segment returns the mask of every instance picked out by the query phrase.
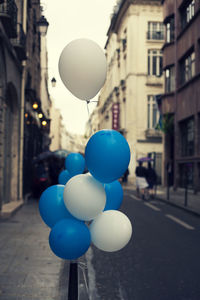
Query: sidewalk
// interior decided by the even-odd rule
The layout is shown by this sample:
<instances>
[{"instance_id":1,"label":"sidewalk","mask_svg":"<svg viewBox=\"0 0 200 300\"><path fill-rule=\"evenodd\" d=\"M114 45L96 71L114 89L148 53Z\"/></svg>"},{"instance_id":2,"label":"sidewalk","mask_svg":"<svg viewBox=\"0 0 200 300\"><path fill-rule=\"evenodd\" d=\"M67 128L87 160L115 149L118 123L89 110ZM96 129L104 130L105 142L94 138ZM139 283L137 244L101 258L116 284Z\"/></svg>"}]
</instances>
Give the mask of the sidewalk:
<instances>
[{"instance_id":1,"label":"sidewalk","mask_svg":"<svg viewBox=\"0 0 200 300\"><path fill-rule=\"evenodd\" d=\"M180 189L180 188L175 191L174 192L173 187L170 188L169 193L169 199L167 199L167 189L166 187L158 186L157 189L156 194L156 198L167 203L181 208L197 215L200 216L200 193L196 194L191 190L187 190L187 194L185 190L186 189ZM126 185L123 185L123 188L136 191L136 189L135 185L130 182Z\"/></svg>"},{"instance_id":2,"label":"sidewalk","mask_svg":"<svg viewBox=\"0 0 200 300\"><path fill-rule=\"evenodd\" d=\"M27 204L25 204L10 218L6 220L0 220L0 300L67 300L68 291L69 261L65 261L60 259L53 254L49 247L48 238L50 229L44 224L39 215L37 201L29 200ZM85 299L83 288L83 284L79 284L79 290L82 294L80 299Z\"/></svg>"}]
</instances>

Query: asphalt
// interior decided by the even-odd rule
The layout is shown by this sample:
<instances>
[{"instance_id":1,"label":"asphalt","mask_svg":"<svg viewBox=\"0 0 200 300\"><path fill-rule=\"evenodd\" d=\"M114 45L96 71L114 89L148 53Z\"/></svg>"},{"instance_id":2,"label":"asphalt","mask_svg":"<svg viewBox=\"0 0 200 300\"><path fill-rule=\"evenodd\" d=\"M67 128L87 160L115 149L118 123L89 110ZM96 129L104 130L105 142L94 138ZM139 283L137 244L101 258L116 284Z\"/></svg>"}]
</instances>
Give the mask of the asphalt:
<instances>
[{"instance_id":1,"label":"asphalt","mask_svg":"<svg viewBox=\"0 0 200 300\"><path fill-rule=\"evenodd\" d=\"M62 260L55 256L49 248L48 238L50 229L42 222L38 209L38 201L35 199L29 199L19 206L7 213L6 217L0 218L0 300L62 300L67 299L68 295L69 273L69 268L70 262ZM171 187L168 199L167 197L167 190L163 188L157 188L156 198L173 206L176 206L190 213L200 216L200 199L199 194L195 194L191 191L187 191L187 195L184 190L174 191ZM88 300L89 298L86 284L85 283L89 279L85 280L88 275L85 269L85 257L79 258L79 300ZM123 189L135 193L135 187L130 181L127 184L123 185ZM92 259L92 254L88 252L86 259L88 265ZM90 295L90 299L97 299L97 297ZM187 204L185 198L187 196ZM96 291L92 290L93 294Z\"/></svg>"}]
</instances>

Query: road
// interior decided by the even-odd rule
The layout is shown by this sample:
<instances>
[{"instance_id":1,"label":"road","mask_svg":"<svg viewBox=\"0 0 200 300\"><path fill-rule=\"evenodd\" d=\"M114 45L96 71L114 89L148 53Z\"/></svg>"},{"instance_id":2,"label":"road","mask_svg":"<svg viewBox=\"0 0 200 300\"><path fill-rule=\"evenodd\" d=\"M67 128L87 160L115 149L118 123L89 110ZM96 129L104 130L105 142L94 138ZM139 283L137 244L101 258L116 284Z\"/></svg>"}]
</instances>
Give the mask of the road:
<instances>
[{"instance_id":1,"label":"road","mask_svg":"<svg viewBox=\"0 0 200 300\"><path fill-rule=\"evenodd\" d=\"M124 197L123 204L120 210L126 214L132 222L133 230L133 234L131 240L127 246L121 250L117 252L110 253L99 250L95 247L91 247L86 255L91 300L153 300L200 300L200 286L199 282L200 268L200 218L190 213L156 200L145 202L137 198L132 191L124 191Z\"/></svg>"}]
</instances>

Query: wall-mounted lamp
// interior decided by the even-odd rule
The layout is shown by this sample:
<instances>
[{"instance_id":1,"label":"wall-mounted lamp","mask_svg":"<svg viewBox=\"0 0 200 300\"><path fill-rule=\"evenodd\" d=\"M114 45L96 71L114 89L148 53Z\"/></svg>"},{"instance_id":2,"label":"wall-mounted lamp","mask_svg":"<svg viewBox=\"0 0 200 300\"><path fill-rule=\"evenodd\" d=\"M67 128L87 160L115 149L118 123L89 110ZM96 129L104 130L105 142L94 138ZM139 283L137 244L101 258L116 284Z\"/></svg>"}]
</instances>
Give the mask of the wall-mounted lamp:
<instances>
[{"instance_id":1,"label":"wall-mounted lamp","mask_svg":"<svg viewBox=\"0 0 200 300\"><path fill-rule=\"evenodd\" d=\"M38 103L36 102L34 102L32 106L35 111L38 107Z\"/></svg>"},{"instance_id":2,"label":"wall-mounted lamp","mask_svg":"<svg viewBox=\"0 0 200 300\"><path fill-rule=\"evenodd\" d=\"M45 17L43 16L42 15L40 19L37 23L37 26L41 35L44 36L48 33L47 32L49 24Z\"/></svg>"},{"instance_id":3,"label":"wall-mounted lamp","mask_svg":"<svg viewBox=\"0 0 200 300\"><path fill-rule=\"evenodd\" d=\"M55 87L56 85L56 79L53 77L51 81L52 87Z\"/></svg>"},{"instance_id":4,"label":"wall-mounted lamp","mask_svg":"<svg viewBox=\"0 0 200 300\"><path fill-rule=\"evenodd\" d=\"M43 114L41 113L39 113L38 116L40 119L43 118Z\"/></svg>"},{"instance_id":5,"label":"wall-mounted lamp","mask_svg":"<svg viewBox=\"0 0 200 300\"><path fill-rule=\"evenodd\" d=\"M43 126L46 126L47 125L47 121L45 120L43 120L42 123Z\"/></svg>"}]
</instances>

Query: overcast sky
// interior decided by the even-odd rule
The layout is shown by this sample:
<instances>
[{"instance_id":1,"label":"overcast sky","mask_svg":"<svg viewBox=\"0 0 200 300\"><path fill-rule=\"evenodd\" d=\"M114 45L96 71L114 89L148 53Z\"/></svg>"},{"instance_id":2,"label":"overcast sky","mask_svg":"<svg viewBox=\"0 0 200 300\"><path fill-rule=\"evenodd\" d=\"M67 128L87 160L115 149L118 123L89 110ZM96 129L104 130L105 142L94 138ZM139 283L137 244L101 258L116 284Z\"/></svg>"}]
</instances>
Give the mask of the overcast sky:
<instances>
[{"instance_id":1,"label":"overcast sky","mask_svg":"<svg viewBox=\"0 0 200 300\"><path fill-rule=\"evenodd\" d=\"M107 38L106 34L110 24L110 15L112 14L114 5L116 4L116 0L71 0L73 1L65 0L53 0L49 1L45 0L40 2L44 5L44 14L48 21L49 25L47 36L48 55L49 63L49 81L53 77L55 77L57 81L56 87L54 88L49 87L50 93L54 100L56 107L61 109L64 122L67 130L71 132L83 134L85 129L85 124L88 118L87 106L85 101L80 100L71 94L63 84L58 73L58 63L60 55L64 47L73 40L80 38L88 38L99 44L100 47L104 48ZM90 113L96 105L96 104L92 102L89 106ZM91 100L97 100L97 97L96 97Z\"/></svg>"}]
</instances>

